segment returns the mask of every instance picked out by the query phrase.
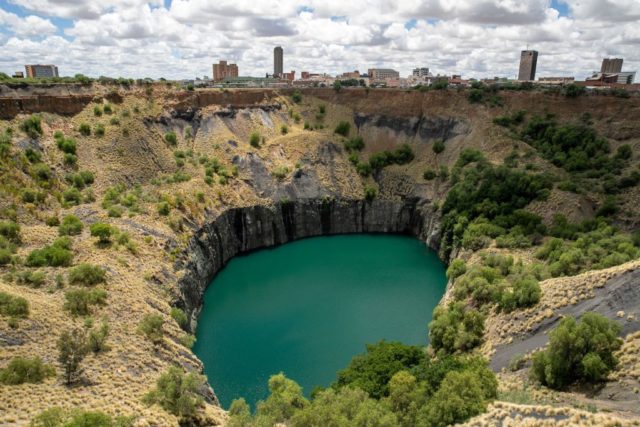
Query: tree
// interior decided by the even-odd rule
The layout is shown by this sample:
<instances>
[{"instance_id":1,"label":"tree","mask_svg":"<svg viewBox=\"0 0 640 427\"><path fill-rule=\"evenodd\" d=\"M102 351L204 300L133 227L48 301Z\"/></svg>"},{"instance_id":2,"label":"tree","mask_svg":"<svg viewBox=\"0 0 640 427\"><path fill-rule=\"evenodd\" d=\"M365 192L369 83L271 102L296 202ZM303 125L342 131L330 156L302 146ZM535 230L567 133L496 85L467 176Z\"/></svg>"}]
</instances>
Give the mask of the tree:
<instances>
[{"instance_id":1,"label":"tree","mask_svg":"<svg viewBox=\"0 0 640 427\"><path fill-rule=\"evenodd\" d=\"M445 353L453 353L457 351L467 351L475 347L481 343L484 332L484 317L481 313L474 309L468 308L461 302L454 302L445 307L436 307L434 310L433 320L429 323L429 336L432 347L437 351L441 351Z\"/></svg>"},{"instance_id":2,"label":"tree","mask_svg":"<svg viewBox=\"0 0 640 427\"><path fill-rule=\"evenodd\" d=\"M459 423L483 412L486 408L486 398L481 384L477 377L471 372L467 371L459 372L454 371L447 374L438 390L423 409L419 417L419 425L425 425L437 427L443 427Z\"/></svg>"},{"instance_id":3,"label":"tree","mask_svg":"<svg viewBox=\"0 0 640 427\"><path fill-rule=\"evenodd\" d=\"M112 234L112 227L108 224L100 222L95 222L97 223L92 224L90 228L91 236L98 237L100 244L106 244L110 243L110 238Z\"/></svg>"},{"instance_id":4,"label":"tree","mask_svg":"<svg viewBox=\"0 0 640 427\"><path fill-rule=\"evenodd\" d=\"M265 425L270 425L287 421L291 418L297 409L301 409L309 404L302 394L302 389L296 382L285 377L283 373L270 376L268 384L270 395L266 400L258 402L256 413L258 424Z\"/></svg>"},{"instance_id":5,"label":"tree","mask_svg":"<svg viewBox=\"0 0 640 427\"><path fill-rule=\"evenodd\" d=\"M75 329L63 332L57 342L57 347L59 352L58 359L59 363L63 366L64 372L64 380L66 385L71 385L78 379L82 372L81 363L88 351L85 334L82 329Z\"/></svg>"},{"instance_id":6,"label":"tree","mask_svg":"<svg viewBox=\"0 0 640 427\"><path fill-rule=\"evenodd\" d=\"M354 357L346 368L338 372L336 381L333 386L337 388L348 386L357 387L365 391L373 398L379 398L388 394L388 384L393 375L402 370L409 370L418 365L425 355L419 347L405 345L399 342L387 342L383 340L375 344L366 345L366 353Z\"/></svg>"},{"instance_id":7,"label":"tree","mask_svg":"<svg viewBox=\"0 0 640 427\"><path fill-rule=\"evenodd\" d=\"M598 382L604 380L618 362L613 353L621 347L622 341L618 336L621 330L620 325L597 313L588 312L582 315L578 322L572 317L565 317L560 323L550 334L550 339L548 348L535 354L533 358L532 375L543 384L552 388L560 389L578 380L584 380L590 382Z\"/></svg>"},{"instance_id":8,"label":"tree","mask_svg":"<svg viewBox=\"0 0 640 427\"><path fill-rule=\"evenodd\" d=\"M342 88L342 84L340 80L336 80L335 82L334 80L333 88L336 92L340 92Z\"/></svg>"},{"instance_id":9,"label":"tree","mask_svg":"<svg viewBox=\"0 0 640 427\"><path fill-rule=\"evenodd\" d=\"M170 413L175 415L183 420L188 420L193 419L196 415L199 407L203 404L203 400L198 391L204 386L206 380L203 376L193 373L185 373L180 367L172 366L167 369L159 378L156 383L156 387L147 394L142 400L148 405L157 404Z\"/></svg>"},{"instance_id":10,"label":"tree","mask_svg":"<svg viewBox=\"0 0 640 427\"><path fill-rule=\"evenodd\" d=\"M336 391L330 388L317 394L311 404L297 410L291 418L290 425L294 427L321 426L338 426L342 427L353 426L398 427L398 421L395 415L388 406L381 402L370 398L363 390L347 387ZM257 417L256 424L260 425L261 419Z\"/></svg>"}]
</instances>

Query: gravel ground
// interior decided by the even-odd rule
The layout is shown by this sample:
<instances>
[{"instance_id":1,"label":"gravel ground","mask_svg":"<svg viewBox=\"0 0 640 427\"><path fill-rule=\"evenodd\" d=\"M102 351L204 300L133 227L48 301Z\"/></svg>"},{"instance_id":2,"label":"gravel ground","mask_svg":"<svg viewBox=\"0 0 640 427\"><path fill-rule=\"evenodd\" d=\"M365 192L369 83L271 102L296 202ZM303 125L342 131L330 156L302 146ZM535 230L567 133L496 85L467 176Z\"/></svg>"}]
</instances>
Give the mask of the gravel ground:
<instances>
[{"instance_id":1,"label":"gravel ground","mask_svg":"<svg viewBox=\"0 0 640 427\"><path fill-rule=\"evenodd\" d=\"M555 316L543 321L526 335L516 338L512 343L498 346L491 360L490 365L494 371L499 371L502 367L507 367L510 361L514 356L527 354L531 351L546 345L549 339L548 332L555 327L559 320L566 316L573 316L577 318L583 313L591 311L599 313L620 323L622 327L621 336L640 330L640 268L620 275L609 280L604 287L595 290L595 297L557 310ZM627 320L628 315L635 315L635 320ZM620 311L624 312L624 317L617 316Z\"/></svg>"}]
</instances>

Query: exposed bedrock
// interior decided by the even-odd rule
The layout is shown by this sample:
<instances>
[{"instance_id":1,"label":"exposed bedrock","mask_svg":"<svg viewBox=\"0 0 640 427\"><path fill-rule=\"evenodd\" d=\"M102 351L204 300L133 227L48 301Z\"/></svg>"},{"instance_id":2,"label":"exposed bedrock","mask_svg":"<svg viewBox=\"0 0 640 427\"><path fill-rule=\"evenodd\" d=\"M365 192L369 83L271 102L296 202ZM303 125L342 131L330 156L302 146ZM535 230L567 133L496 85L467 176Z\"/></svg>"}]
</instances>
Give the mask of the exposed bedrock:
<instances>
[{"instance_id":1,"label":"exposed bedrock","mask_svg":"<svg viewBox=\"0 0 640 427\"><path fill-rule=\"evenodd\" d=\"M436 139L447 140L460 135L464 135L469 133L471 128L468 122L461 118L446 116L438 117L440 116L426 117L428 116L401 117L382 115L367 115L360 113L354 115L354 122L360 132L365 131L370 128L379 129L387 129L410 138L416 138L423 141Z\"/></svg>"},{"instance_id":2,"label":"exposed bedrock","mask_svg":"<svg viewBox=\"0 0 640 427\"><path fill-rule=\"evenodd\" d=\"M180 295L176 304L185 310L190 319L191 331L195 328L206 288L217 272L221 270L230 259L238 254L314 236L354 233L401 233L415 236L437 251L440 237L440 225L438 213L429 201L416 198L406 199L401 201L381 200L366 201L325 198L312 198L230 209L213 218L194 233L186 249L187 257L178 267L184 268L185 273L179 283Z\"/></svg>"}]
</instances>

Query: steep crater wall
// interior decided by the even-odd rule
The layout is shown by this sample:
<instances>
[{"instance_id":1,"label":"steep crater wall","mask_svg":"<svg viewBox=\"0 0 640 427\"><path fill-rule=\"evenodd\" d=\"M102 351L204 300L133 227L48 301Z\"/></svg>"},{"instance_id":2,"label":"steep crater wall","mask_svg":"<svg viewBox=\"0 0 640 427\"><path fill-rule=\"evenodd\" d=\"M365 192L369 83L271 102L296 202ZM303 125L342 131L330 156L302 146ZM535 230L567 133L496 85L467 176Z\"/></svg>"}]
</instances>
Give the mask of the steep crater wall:
<instances>
[{"instance_id":1,"label":"steep crater wall","mask_svg":"<svg viewBox=\"0 0 640 427\"><path fill-rule=\"evenodd\" d=\"M187 258L176 267L184 269L185 273L178 284L180 294L175 304L186 312L190 320L190 330L195 329L202 304L205 290L217 272L221 270L231 258L239 254L262 248L279 245L299 239L316 236L355 233L399 233L413 235L435 250L439 248L440 228L440 219L437 211L429 201L415 198L400 201L384 200L365 200L323 199L301 199L281 203L234 208L228 210L213 218L195 232L186 249Z\"/></svg>"}]
</instances>

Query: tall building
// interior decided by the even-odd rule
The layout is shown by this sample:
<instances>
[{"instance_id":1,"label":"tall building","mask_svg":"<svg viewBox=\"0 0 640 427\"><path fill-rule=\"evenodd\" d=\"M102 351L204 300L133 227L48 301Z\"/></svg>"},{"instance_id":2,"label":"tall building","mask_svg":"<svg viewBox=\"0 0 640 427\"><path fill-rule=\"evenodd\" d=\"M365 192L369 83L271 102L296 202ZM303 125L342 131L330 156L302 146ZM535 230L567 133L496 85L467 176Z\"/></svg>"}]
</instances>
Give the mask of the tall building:
<instances>
[{"instance_id":1,"label":"tall building","mask_svg":"<svg viewBox=\"0 0 640 427\"><path fill-rule=\"evenodd\" d=\"M601 73L619 73L622 71L623 59L621 58L604 58L602 62L601 69Z\"/></svg>"},{"instance_id":2,"label":"tall building","mask_svg":"<svg viewBox=\"0 0 640 427\"><path fill-rule=\"evenodd\" d=\"M413 76L416 77L425 77L429 76L429 68L425 67L420 67L422 68L415 68L412 73Z\"/></svg>"},{"instance_id":3,"label":"tall building","mask_svg":"<svg viewBox=\"0 0 640 427\"><path fill-rule=\"evenodd\" d=\"M238 77L238 66L235 64L227 64L227 61L220 60L218 64L213 64L213 81L221 81L229 77Z\"/></svg>"},{"instance_id":4,"label":"tall building","mask_svg":"<svg viewBox=\"0 0 640 427\"><path fill-rule=\"evenodd\" d=\"M521 56L518 76L518 80L523 81L531 81L535 80L538 52L534 50L525 50L521 52Z\"/></svg>"},{"instance_id":5,"label":"tall building","mask_svg":"<svg viewBox=\"0 0 640 427\"><path fill-rule=\"evenodd\" d=\"M368 75L371 80L399 79L399 72L392 69L387 69L376 68L372 69L368 69Z\"/></svg>"},{"instance_id":6,"label":"tall building","mask_svg":"<svg viewBox=\"0 0 640 427\"><path fill-rule=\"evenodd\" d=\"M28 78L38 78L55 77L59 77L58 71L58 67L54 65L46 65L36 64L34 65L25 65L26 74Z\"/></svg>"},{"instance_id":7,"label":"tall building","mask_svg":"<svg viewBox=\"0 0 640 427\"><path fill-rule=\"evenodd\" d=\"M282 76L283 72L283 48L280 46L278 46L274 48L274 77L278 77Z\"/></svg>"}]
</instances>

